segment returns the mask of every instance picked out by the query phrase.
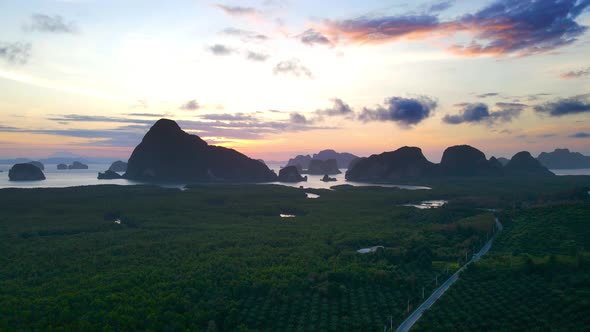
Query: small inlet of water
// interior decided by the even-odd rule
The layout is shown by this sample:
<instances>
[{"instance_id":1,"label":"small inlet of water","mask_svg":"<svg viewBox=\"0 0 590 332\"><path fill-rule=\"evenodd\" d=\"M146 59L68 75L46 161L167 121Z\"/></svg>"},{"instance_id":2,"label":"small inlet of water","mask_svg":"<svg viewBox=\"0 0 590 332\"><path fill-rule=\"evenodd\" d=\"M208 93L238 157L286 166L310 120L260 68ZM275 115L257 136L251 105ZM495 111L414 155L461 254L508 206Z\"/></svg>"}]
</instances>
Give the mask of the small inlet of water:
<instances>
[{"instance_id":1,"label":"small inlet of water","mask_svg":"<svg viewBox=\"0 0 590 332\"><path fill-rule=\"evenodd\" d=\"M423 209L428 209L439 208L443 206L448 203L448 201L442 200L431 200L427 201L423 201L418 204L405 204L402 206L416 207L414 208Z\"/></svg>"},{"instance_id":2,"label":"small inlet of water","mask_svg":"<svg viewBox=\"0 0 590 332\"><path fill-rule=\"evenodd\" d=\"M367 247L369 248L364 248L357 250L358 253L363 254L371 253L376 252L379 248L384 249L384 246L378 245L379 246Z\"/></svg>"}]
</instances>

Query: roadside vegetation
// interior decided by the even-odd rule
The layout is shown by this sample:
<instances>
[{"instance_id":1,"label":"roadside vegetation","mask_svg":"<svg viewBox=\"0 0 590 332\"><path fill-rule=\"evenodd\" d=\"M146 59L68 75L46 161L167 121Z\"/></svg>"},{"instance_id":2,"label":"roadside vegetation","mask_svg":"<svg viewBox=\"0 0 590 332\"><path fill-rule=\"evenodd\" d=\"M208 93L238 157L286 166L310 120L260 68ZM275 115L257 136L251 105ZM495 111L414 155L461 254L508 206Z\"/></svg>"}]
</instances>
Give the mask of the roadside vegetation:
<instances>
[{"instance_id":1,"label":"roadside vegetation","mask_svg":"<svg viewBox=\"0 0 590 332\"><path fill-rule=\"evenodd\" d=\"M490 331L521 331L525 330L562 331L584 331L590 326L590 318L587 314L590 310L590 205L587 199L584 203L563 204L533 207L525 210L510 210L503 214L505 229L494 245L489 255L463 273L460 280L419 320L414 331L447 331L451 330Z\"/></svg>"}]
</instances>

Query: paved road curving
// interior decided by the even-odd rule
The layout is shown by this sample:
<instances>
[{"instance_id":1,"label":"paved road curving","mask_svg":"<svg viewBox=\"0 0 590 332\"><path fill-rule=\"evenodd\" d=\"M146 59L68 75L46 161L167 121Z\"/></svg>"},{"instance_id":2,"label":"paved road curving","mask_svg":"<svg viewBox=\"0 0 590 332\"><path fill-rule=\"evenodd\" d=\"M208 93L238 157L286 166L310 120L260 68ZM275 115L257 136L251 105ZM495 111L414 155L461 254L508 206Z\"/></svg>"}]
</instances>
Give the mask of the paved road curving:
<instances>
[{"instance_id":1,"label":"paved road curving","mask_svg":"<svg viewBox=\"0 0 590 332\"><path fill-rule=\"evenodd\" d=\"M460 273L464 271L466 267L475 262L476 262L489 251L492 245L493 241L503 229L502 225L496 217L495 221L496 223L497 231L494 235L482 248L479 252L473 255L473 257L431 294L429 298L425 301L401 323L395 332L406 332L410 330L417 321L421 318L422 314L434 304L459 278Z\"/></svg>"}]
</instances>

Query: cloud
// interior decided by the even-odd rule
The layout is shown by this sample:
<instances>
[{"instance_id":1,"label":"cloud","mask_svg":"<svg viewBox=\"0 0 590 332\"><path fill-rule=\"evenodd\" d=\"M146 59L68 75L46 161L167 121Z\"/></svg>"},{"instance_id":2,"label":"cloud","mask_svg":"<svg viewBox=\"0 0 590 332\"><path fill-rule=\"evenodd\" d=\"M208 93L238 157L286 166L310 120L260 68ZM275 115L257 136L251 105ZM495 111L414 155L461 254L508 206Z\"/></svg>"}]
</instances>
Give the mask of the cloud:
<instances>
[{"instance_id":1,"label":"cloud","mask_svg":"<svg viewBox=\"0 0 590 332\"><path fill-rule=\"evenodd\" d=\"M301 64L300 60L296 59L292 59L280 62L273 68L273 72L275 75L282 74L291 74L298 77L303 76L309 78L313 78L313 75L310 69Z\"/></svg>"},{"instance_id":2,"label":"cloud","mask_svg":"<svg viewBox=\"0 0 590 332\"><path fill-rule=\"evenodd\" d=\"M536 101L540 99L542 99L546 97L552 95L548 93L538 93L536 94L532 94L524 97L529 101Z\"/></svg>"},{"instance_id":3,"label":"cloud","mask_svg":"<svg viewBox=\"0 0 590 332\"><path fill-rule=\"evenodd\" d=\"M269 120L254 113L225 113L221 114L203 114L198 116L193 120L177 120L178 124L186 131L197 134L202 137L212 137L230 139L261 139L267 135L323 129L337 129L334 127L318 126L301 114L297 113L292 113L286 118L279 120ZM83 129L71 130L39 130L33 129L3 128L0 124L0 132L16 132L36 134L51 134L55 135L88 138L98 140L87 144L109 145L110 133L114 133L112 139L123 143L126 133L129 138L126 143L133 142L132 144L122 145L131 147L136 145L154 123L154 119L123 117L113 117L71 114L51 117L47 119L59 123L64 122L68 124L75 122L101 122L115 125L120 127L110 130L87 130Z\"/></svg>"},{"instance_id":4,"label":"cloud","mask_svg":"<svg viewBox=\"0 0 590 332\"><path fill-rule=\"evenodd\" d=\"M473 36L469 43L451 46L449 50L457 54L466 56L489 55L513 55L524 56L551 51L570 44L585 32L587 28L578 24L575 19L590 5L590 0L496 0L479 11L461 16L453 20L441 22L435 14L365 17L336 21L325 20L320 30L333 40L344 39L354 43L367 44L394 42L403 39L421 39L466 32Z\"/></svg>"},{"instance_id":5,"label":"cloud","mask_svg":"<svg viewBox=\"0 0 590 332\"><path fill-rule=\"evenodd\" d=\"M237 52L236 50L227 46L220 44L215 44L215 45L208 47L208 50L217 56L225 56L230 55Z\"/></svg>"},{"instance_id":6,"label":"cloud","mask_svg":"<svg viewBox=\"0 0 590 332\"><path fill-rule=\"evenodd\" d=\"M347 39L353 42L357 42L363 44L370 44L396 41L402 38L425 37L435 31L440 25L437 17L432 15L408 15L406 16L364 17L340 21L334 21L326 20L322 29L325 34L332 36L331 40L337 40L341 38Z\"/></svg>"},{"instance_id":7,"label":"cloud","mask_svg":"<svg viewBox=\"0 0 590 332\"><path fill-rule=\"evenodd\" d=\"M563 79L573 79L585 77L590 75L590 67L588 67L584 69L574 70L576 71L570 71L562 74L559 76Z\"/></svg>"},{"instance_id":8,"label":"cloud","mask_svg":"<svg viewBox=\"0 0 590 332\"><path fill-rule=\"evenodd\" d=\"M381 105L374 109L364 108L362 112L359 116L359 119L365 122L372 121L393 121L405 126L411 126L419 123L428 118L438 105L436 100L426 96L419 96L414 98L392 97L385 100L385 105L381 107Z\"/></svg>"},{"instance_id":9,"label":"cloud","mask_svg":"<svg viewBox=\"0 0 590 332\"><path fill-rule=\"evenodd\" d=\"M79 145L100 146L127 147L133 147L139 143L147 130L149 129L149 125L132 125L111 129L35 129L7 127L0 126L0 132L7 132L27 134L46 135L51 135L75 138L89 139L89 141Z\"/></svg>"},{"instance_id":10,"label":"cloud","mask_svg":"<svg viewBox=\"0 0 590 332\"><path fill-rule=\"evenodd\" d=\"M237 113L235 114L226 113L222 114L208 114L200 115L199 118L202 119L206 120L223 121L256 121L257 118L253 115L251 115L243 113Z\"/></svg>"},{"instance_id":11,"label":"cloud","mask_svg":"<svg viewBox=\"0 0 590 332\"><path fill-rule=\"evenodd\" d=\"M331 45L332 43L327 37L316 31L312 29L309 29L297 36L303 44L305 44L309 46L312 46L317 44L322 45Z\"/></svg>"},{"instance_id":12,"label":"cloud","mask_svg":"<svg viewBox=\"0 0 590 332\"><path fill-rule=\"evenodd\" d=\"M590 133L584 132L580 132L573 134L568 137L572 138L588 138L590 137Z\"/></svg>"},{"instance_id":13,"label":"cloud","mask_svg":"<svg viewBox=\"0 0 590 332\"><path fill-rule=\"evenodd\" d=\"M470 45L453 47L455 52L468 55L490 54L494 55L509 54L528 55L547 52L572 43L586 31L586 27L579 25L575 20L590 4L589 0L546 0L542 1L530 0L498 0L474 14L466 15L456 22L456 30L464 30L475 34L475 39Z\"/></svg>"},{"instance_id":14,"label":"cloud","mask_svg":"<svg viewBox=\"0 0 590 332\"><path fill-rule=\"evenodd\" d=\"M326 116L349 116L354 114L354 113L351 107L340 99L335 97L332 101L333 101L333 106L329 108L317 110L316 113L319 117Z\"/></svg>"},{"instance_id":15,"label":"cloud","mask_svg":"<svg viewBox=\"0 0 590 332\"><path fill-rule=\"evenodd\" d=\"M137 100L133 105L130 105L130 108L134 109L138 108L142 108L145 109L149 108L149 104L148 104L147 100L143 99L139 99L141 100Z\"/></svg>"},{"instance_id":16,"label":"cloud","mask_svg":"<svg viewBox=\"0 0 590 332\"><path fill-rule=\"evenodd\" d=\"M245 30L234 28L225 28L221 33L225 35L237 37L241 39L242 41L247 42L252 42L250 41L259 42L263 42L268 40L269 38L268 36L256 32Z\"/></svg>"},{"instance_id":17,"label":"cloud","mask_svg":"<svg viewBox=\"0 0 590 332\"><path fill-rule=\"evenodd\" d=\"M590 112L590 94L584 94L566 98L559 99L549 102L535 106L535 111L539 113L545 113L551 116L561 116L573 114L586 113Z\"/></svg>"},{"instance_id":18,"label":"cloud","mask_svg":"<svg viewBox=\"0 0 590 332\"><path fill-rule=\"evenodd\" d=\"M259 15L259 11L252 7L231 6L219 4L218 4L214 6L220 9L227 14L231 16L257 16Z\"/></svg>"},{"instance_id":19,"label":"cloud","mask_svg":"<svg viewBox=\"0 0 590 332\"><path fill-rule=\"evenodd\" d=\"M496 106L500 108L498 111L491 112L487 104L481 103L463 103L465 104L460 104L463 108L459 114L453 115L445 115L443 118L443 122L448 124L477 123L485 123L490 125L496 122L509 122L520 115L523 109L527 107L527 105L518 103L496 103Z\"/></svg>"},{"instance_id":20,"label":"cloud","mask_svg":"<svg viewBox=\"0 0 590 332\"><path fill-rule=\"evenodd\" d=\"M46 119L57 122L92 122L115 123L121 123L130 124L128 123L137 124L151 124L154 122L151 120L145 120L133 119L116 117L98 116L90 115L68 114L70 115L51 116Z\"/></svg>"},{"instance_id":21,"label":"cloud","mask_svg":"<svg viewBox=\"0 0 590 332\"><path fill-rule=\"evenodd\" d=\"M190 100L180 106L179 109L184 110L192 111L197 110L201 108L201 106L197 101L193 99L194 100Z\"/></svg>"},{"instance_id":22,"label":"cloud","mask_svg":"<svg viewBox=\"0 0 590 332\"><path fill-rule=\"evenodd\" d=\"M18 43L20 42L12 43L6 43L0 42L0 58L5 60L10 63L15 64L23 64L27 63L30 57L31 53L31 43Z\"/></svg>"},{"instance_id":23,"label":"cloud","mask_svg":"<svg viewBox=\"0 0 590 332\"><path fill-rule=\"evenodd\" d=\"M510 122L514 119L520 116L523 110L529 106L521 103L515 103L499 102L495 104L500 109L489 114L492 122Z\"/></svg>"},{"instance_id":24,"label":"cloud","mask_svg":"<svg viewBox=\"0 0 590 332\"><path fill-rule=\"evenodd\" d=\"M302 125L309 124L311 121L306 118L306 116L300 113L294 112L295 113L290 113L290 122L294 124Z\"/></svg>"},{"instance_id":25,"label":"cloud","mask_svg":"<svg viewBox=\"0 0 590 332\"><path fill-rule=\"evenodd\" d=\"M455 1L454 0L450 0L448 1L443 1L436 3L432 5L428 8L428 12L433 13L445 11L453 6Z\"/></svg>"},{"instance_id":26,"label":"cloud","mask_svg":"<svg viewBox=\"0 0 590 332\"><path fill-rule=\"evenodd\" d=\"M487 93L476 95L477 98L481 98L494 97L499 95L499 93L492 92L494 93Z\"/></svg>"},{"instance_id":27,"label":"cloud","mask_svg":"<svg viewBox=\"0 0 590 332\"><path fill-rule=\"evenodd\" d=\"M166 114L162 114L144 113L128 113L127 116L138 117L157 117L159 118L166 117Z\"/></svg>"},{"instance_id":28,"label":"cloud","mask_svg":"<svg viewBox=\"0 0 590 332\"><path fill-rule=\"evenodd\" d=\"M445 115L443 118L443 122L450 124L458 124L468 122L480 122L489 118L490 114L489 109L487 105L482 103L476 103L472 104L467 104L459 115Z\"/></svg>"},{"instance_id":29,"label":"cloud","mask_svg":"<svg viewBox=\"0 0 590 332\"><path fill-rule=\"evenodd\" d=\"M70 22L66 23L61 15L57 15L51 16L43 14L35 14L30 17L32 21L29 25L25 25L24 28L27 31L34 31L56 33L76 33L78 30L74 22Z\"/></svg>"},{"instance_id":30,"label":"cloud","mask_svg":"<svg viewBox=\"0 0 590 332\"><path fill-rule=\"evenodd\" d=\"M246 53L246 57L248 60L262 62L266 61L270 56L267 54L250 51L247 51Z\"/></svg>"}]
</instances>

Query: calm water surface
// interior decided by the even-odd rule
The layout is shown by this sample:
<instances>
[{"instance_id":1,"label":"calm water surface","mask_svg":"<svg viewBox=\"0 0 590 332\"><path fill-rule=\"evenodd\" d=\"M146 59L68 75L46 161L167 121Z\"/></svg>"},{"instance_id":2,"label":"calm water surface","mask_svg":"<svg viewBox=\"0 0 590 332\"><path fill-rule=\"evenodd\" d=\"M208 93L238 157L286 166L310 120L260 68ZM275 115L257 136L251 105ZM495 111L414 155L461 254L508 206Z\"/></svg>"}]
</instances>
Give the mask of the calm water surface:
<instances>
[{"instance_id":1,"label":"calm water surface","mask_svg":"<svg viewBox=\"0 0 590 332\"><path fill-rule=\"evenodd\" d=\"M78 186L108 184L123 185L132 185L145 184L141 182L123 179L111 180L97 180L98 172L106 171L111 164L89 164L89 169L85 170L57 170L57 164L49 164L45 165L44 173L47 179L43 181L19 182L8 181L8 171L12 165L0 165L0 184L0 188L58 188ZM322 175L308 175L308 182L288 183L273 182L276 184L293 187L301 187L315 189L329 189L334 186L345 184L355 186L375 186L397 188L410 190L431 189L427 187L386 184L375 184L360 182L345 181L344 169L341 174L333 175L337 180L336 182L321 182ZM590 169L578 169L576 170L551 170L558 175L590 175ZM183 188L185 184L180 184L169 183L161 186L175 188ZM268 165L278 174L281 165Z\"/></svg>"}]
</instances>

